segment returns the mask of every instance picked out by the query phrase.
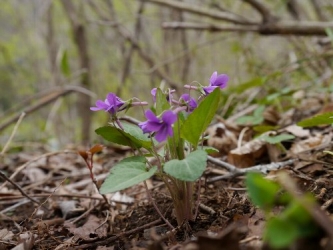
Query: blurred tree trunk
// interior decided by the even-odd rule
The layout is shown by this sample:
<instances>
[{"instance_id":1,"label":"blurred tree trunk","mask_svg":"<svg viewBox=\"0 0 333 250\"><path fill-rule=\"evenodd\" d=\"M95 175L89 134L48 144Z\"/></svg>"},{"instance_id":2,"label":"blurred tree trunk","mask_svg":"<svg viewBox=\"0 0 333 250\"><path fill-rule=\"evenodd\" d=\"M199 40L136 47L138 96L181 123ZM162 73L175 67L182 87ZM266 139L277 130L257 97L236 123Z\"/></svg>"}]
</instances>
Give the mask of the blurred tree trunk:
<instances>
[{"instance_id":1,"label":"blurred tree trunk","mask_svg":"<svg viewBox=\"0 0 333 250\"><path fill-rule=\"evenodd\" d=\"M88 47L87 43L86 30L84 25L82 21L79 16L78 11L76 11L72 1L62 0L62 4L70 22L71 27L75 44L77 48L79 57L80 64L80 68L85 71L81 74L81 85L87 89L91 89L91 78L90 59L88 53ZM89 109L90 107L91 99L89 95L79 94L78 99L78 114L81 120L81 138L83 143L88 143L90 139L91 119L92 114Z\"/></svg>"},{"instance_id":2,"label":"blurred tree trunk","mask_svg":"<svg viewBox=\"0 0 333 250\"><path fill-rule=\"evenodd\" d=\"M57 65L57 46L54 35L54 31L53 12L53 2L50 2L49 7L46 14L47 28L46 39L46 43L48 50L49 55L50 67L52 79L51 85L54 86L60 84L60 76Z\"/></svg>"}]
</instances>

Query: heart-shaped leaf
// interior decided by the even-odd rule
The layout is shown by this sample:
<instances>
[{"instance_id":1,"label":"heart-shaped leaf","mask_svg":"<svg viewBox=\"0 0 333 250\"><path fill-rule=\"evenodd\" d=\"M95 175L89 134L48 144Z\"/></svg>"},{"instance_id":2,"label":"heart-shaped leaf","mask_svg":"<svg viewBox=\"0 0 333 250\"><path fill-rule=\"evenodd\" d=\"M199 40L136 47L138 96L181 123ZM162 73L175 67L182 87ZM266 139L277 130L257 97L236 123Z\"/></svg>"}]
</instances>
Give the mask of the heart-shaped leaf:
<instances>
[{"instance_id":1,"label":"heart-shaped leaf","mask_svg":"<svg viewBox=\"0 0 333 250\"><path fill-rule=\"evenodd\" d=\"M206 162L207 160L207 154L205 151L201 150L196 150L188 155L185 159L181 160L172 160L165 163L164 167L164 171L168 174L178 179L183 181L187 181L191 182L196 180L201 176L205 169L207 164Z\"/></svg>"},{"instance_id":2,"label":"heart-shaped leaf","mask_svg":"<svg viewBox=\"0 0 333 250\"><path fill-rule=\"evenodd\" d=\"M102 185L100 189L100 193L103 194L115 192L130 187L139 183L151 177L156 171L158 167L155 166L148 170L146 165L146 161L144 157L131 157L121 161L117 164L111 169L110 173Z\"/></svg>"}]
</instances>

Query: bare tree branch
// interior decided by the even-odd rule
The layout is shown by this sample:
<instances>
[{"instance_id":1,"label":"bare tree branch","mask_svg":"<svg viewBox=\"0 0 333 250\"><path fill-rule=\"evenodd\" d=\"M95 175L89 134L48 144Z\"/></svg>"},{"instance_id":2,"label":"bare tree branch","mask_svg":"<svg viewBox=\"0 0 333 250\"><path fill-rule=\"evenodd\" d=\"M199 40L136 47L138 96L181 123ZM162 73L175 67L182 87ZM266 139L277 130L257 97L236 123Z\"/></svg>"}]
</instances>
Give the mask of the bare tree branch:
<instances>
[{"instance_id":1,"label":"bare tree branch","mask_svg":"<svg viewBox=\"0 0 333 250\"><path fill-rule=\"evenodd\" d=\"M184 29L207 30L212 32L223 31L257 32L262 35L286 35L309 36L317 35L322 36L326 35L326 28L333 28L333 22L315 21L302 21L284 20L272 14L272 11L264 4L259 0L242 0L250 5L262 15L262 23L253 22L245 18L229 12L218 12L215 10L211 10L204 7L191 5L187 3L177 2L173 0L144 0L146 1L160 5L181 10L185 12L197 14L202 16L206 16L218 20L223 20L235 24L228 26L216 24L179 22L171 22L163 23L163 28L172 29ZM293 3L297 3L294 0Z\"/></svg>"},{"instance_id":2,"label":"bare tree branch","mask_svg":"<svg viewBox=\"0 0 333 250\"><path fill-rule=\"evenodd\" d=\"M249 32L259 32L259 26L255 25L248 26L236 25L225 25L213 24L205 23L185 22L164 22L163 24L162 22L162 27L166 29L185 29L202 30L206 30L212 32L228 31L232 32L236 31Z\"/></svg>"},{"instance_id":3,"label":"bare tree branch","mask_svg":"<svg viewBox=\"0 0 333 250\"><path fill-rule=\"evenodd\" d=\"M260 25L260 29L259 33L265 35L294 35L309 36L318 35L322 36L326 35L326 28L333 28L333 22L308 21L280 21L272 24L268 24Z\"/></svg>"},{"instance_id":4,"label":"bare tree branch","mask_svg":"<svg viewBox=\"0 0 333 250\"><path fill-rule=\"evenodd\" d=\"M173 8L202 16L204 16L212 18L218 20L222 20L227 21L231 23L247 25L254 24L258 23L247 19L243 17L240 17L229 12L216 11L216 10L207 8L202 6L197 6L192 4L181 2L180 2L173 0L144 0L146 1L160 5L168 7Z\"/></svg>"},{"instance_id":5,"label":"bare tree branch","mask_svg":"<svg viewBox=\"0 0 333 250\"><path fill-rule=\"evenodd\" d=\"M261 2L257 0L242 0L252 6L255 9L262 15L262 22L264 23L274 21L276 21L278 18L273 15L268 7L266 6Z\"/></svg>"},{"instance_id":6,"label":"bare tree branch","mask_svg":"<svg viewBox=\"0 0 333 250\"><path fill-rule=\"evenodd\" d=\"M267 23L256 25L224 25L214 24L187 22L164 22L162 25L163 28L170 29L183 29L206 30L211 32L226 31L233 32L237 31L244 32L256 32L263 35L287 35L310 36L316 35L325 36L326 34L325 28L333 28L333 22L327 22L305 21L280 21L275 23Z\"/></svg>"},{"instance_id":7,"label":"bare tree branch","mask_svg":"<svg viewBox=\"0 0 333 250\"><path fill-rule=\"evenodd\" d=\"M70 86L63 88L53 89L38 100L36 103L26 107L24 110L20 111L1 123L0 126L0 131L4 130L6 128L17 121L23 111L26 115L28 115L41 108L53 102L59 98L63 96L65 96L73 92L77 92L85 95L92 96L91 92L81 87L77 86Z\"/></svg>"}]
</instances>

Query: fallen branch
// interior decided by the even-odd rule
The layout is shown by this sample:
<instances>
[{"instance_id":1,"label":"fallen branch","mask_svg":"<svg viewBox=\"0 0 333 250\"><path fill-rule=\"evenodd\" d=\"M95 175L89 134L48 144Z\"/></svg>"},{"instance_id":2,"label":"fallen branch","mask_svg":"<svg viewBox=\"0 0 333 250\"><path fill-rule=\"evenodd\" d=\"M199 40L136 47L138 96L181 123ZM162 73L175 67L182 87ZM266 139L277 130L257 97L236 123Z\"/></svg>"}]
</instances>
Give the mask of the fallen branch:
<instances>
[{"instance_id":1,"label":"fallen branch","mask_svg":"<svg viewBox=\"0 0 333 250\"><path fill-rule=\"evenodd\" d=\"M157 220L131 230L121 233L118 234L109 238L95 242L86 244L79 245L72 248L70 249L90 249L94 248L98 246L101 246L109 244L114 241L118 239L138 232L145 229L150 228L160 223L161 223L161 219L157 219Z\"/></svg>"},{"instance_id":2,"label":"fallen branch","mask_svg":"<svg viewBox=\"0 0 333 250\"><path fill-rule=\"evenodd\" d=\"M269 171L274 170L280 169L292 164L296 161L295 159L291 159L283 162L271 163L270 164L258 165L247 168L238 168L235 166L223 161L217 159L210 156L208 156L208 161L214 164L224 168L231 172L231 173L226 175L214 177L208 179L207 182L210 183L221 180L226 179L232 178L238 176L243 175L249 172L260 172L266 175Z\"/></svg>"},{"instance_id":3,"label":"fallen branch","mask_svg":"<svg viewBox=\"0 0 333 250\"><path fill-rule=\"evenodd\" d=\"M153 3L164 6L182 11L191 13L211 18L218 20L222 20L227 21L231 23L247 25L256 24L257 22L252 21L245 18L229 12L218 11L214 9L209 9L205 7L198 5L197 6L190 3L181 2L173 0L145 0L145 1Z\"/></svg>"},{"instance_id":4,"label":"fallen branch","mask_svg":"<svg viewBox=\"0 0 333 250\"><path fill-rule=\"evenodd\" d=\"M77 151L63 150L65 151L59 151L47 153L37 157L29 161L22 165L18 168L15 171L9 178L7 177L6 176L6 180L0 187L0 191L3 187L5 187L7 183L6 181L12 180L16 177L15 176L23 170L30 164L44 157L49 157L55 155L66 153L66 154L70 153L75 154L77 155Z\"/></svg>"},{"instance_id":5,"label":"fallen branch","mask_svg":"<svg viewBox=\"0 0 333 250\"><path fill-rule=\"evenodd\" d=\"M38 204L40 207L41 205L38 201L31 197L27 194L25 192L20 186L9 178L0 170L0 177L6 181L10 182L15 188L19 190L19 191L23 196L27 198L34 203Z\"/></svg>"}]
</instances>

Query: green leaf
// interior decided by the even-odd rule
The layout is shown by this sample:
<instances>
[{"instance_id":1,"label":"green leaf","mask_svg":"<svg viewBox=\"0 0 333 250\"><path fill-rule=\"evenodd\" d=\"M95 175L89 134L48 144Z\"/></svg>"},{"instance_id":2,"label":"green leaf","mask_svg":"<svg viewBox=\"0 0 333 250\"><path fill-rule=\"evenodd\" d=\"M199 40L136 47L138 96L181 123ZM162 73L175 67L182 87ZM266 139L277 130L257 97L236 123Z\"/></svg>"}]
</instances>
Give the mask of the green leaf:
<instances>
[{"instance_id":1,"label":"green leaf","mask_svg":"<svg viewBox=\"0 0 333 250\"><path fill-rule=\"evenodd\" d=\"M260 136L260 140L261 139L271 144L275 144L279 143L283 141L294 139L295 137L294 135L286 134L280 134L282 135L272 136L266 135Z\"/></svg>"},{"instance_id":2,"label":"green leaf","mask_svg":"<svg viewBox=\"0 0 333 250\"><path fill-rule=\"evenodd\" d=\"M280 215L280 217L286 220L291 221L300 226L301 227L307 226L312 223L312 219L310 215L307 210L303 207L303 205L298 202L294 200L293 200L285 210ZM314 204L315 203L313 199L313 197L311 201L310 199L312 198L305 196L310 202Z\"/></svg>"},{"instance_id":3,"label":"green leaf","mask_svg":"<svg viewBox=\"0 0 333 250\"><path fill-rule=\"evenodd\" d=\"M163 168L166 173L178 179L183 181L187 181L191 182L196 180L201 176L205 169L207 164L207 154L205 151L201 150L196 150L188 155L185 159L181 160L172 160L165 163L164 168Z\"/></svg>"},{"instance_id":4,"label":"green leaf","mask_svg":"<svg viewBox=\"0 0 333 250\"><path fill-rule=\"evenodd\" d=\"M102 137L107 140L117 144L128 146L135 148L140 148L142 147L147 149L151 149L152 145L150 138L149 139L147 135L143 134L142 130L137 126L132 124L126 123L122 123L124 130L121 129L117 127L111 126L105 126L97 129L95 132Z\"/></svg>"},{"instance_id":5,"label":"green leaf","mask_svg":"<svg viewBox=\"0 0 333 250\"><path fill-rule=\"evenodd\" d=\"M245 116L238 118L236 121L237 124L242 125L256 125L261 124L264 120L263 115L262 117L250 116Z\"/></svg>"},{"instance_id":6,"label":"green leaf","mask_svg":"<svg viewBox=\"0 0 333 250\"><path fill-rule=\"evenodd\" d=\"M160 88L157 88L156 95L156 114L159 115L164 111L170 109L170 105L167 100L166 96Z\"/></svg>"},{"instance_id":7,"label":"green leaf","mask_svg":"<svg viewBox=\"0 0 333 250\"><path fill-rule=\"evenodd\" d=\"M332 124L333 122L333 113L331 112L326 113L320 114L310 118L306 119L303 120L297 123L298 126L305 127L310 127L314 126Z\"/></svg>"},{"instance_id":8,"label":"green leaf","mask_svg":"<svg viewBox=\"0 0 333 250\"><path fill-rule=\"evenodd\" d=\"M264 109L265 111L265 106L263 105L259 105L254 111L254 116L257 117L263 117Z\"/></svg>"},{"instance_id":9,"label":"green leaf","mask_svg":"<svg viewBox=\"0 0 333 250\"><path fill-rule=\"evenodd\" d=\"M208 154L220 153L219 152L219 150L213 147L207 146L203 146L202 149L203 150Z\"/></svg>"},{"instance_id":10,"label":"green leaf","mask_svg":"<svg viewBox=\"0 0 333 250\"><path fill-rule=\"evenodd\" d=\"M180 128L185 120L184 112L179 112L178 114L178 118L174 125L173 126L174 135L172 137L168 137L168 143L171 156L171 158L176 159L183 159L184 157L184 139L181 138L179 134L180 130L179 128Z\"/></svg>"},{"instance_id":11,"label":"green leaf","mask_svg":"<svg viewBox=\"0 0 333 250\"><path fill-rule=\"evenodd\" d=\"M299 236L298 231L297 225L293 223L286 220L284 220L280 218L275 218L273 217L267 222L265 231L264 238L267 241L271 247L276 248L283 248L291 245L298 237Z\"/></svg>"},{"instance_id":12,"label":"green leaf","mask_svg":"<svg viewBox=\"0 0 333 250\"><path fill-rule=\"evenodd\" d=\"M220 89L216 88L213 92L209 94L191 114L187 118L183 124L181 128L181 137L188 141L195 146L198 144L200 137L212 120L217 110L220 98Z\"/></svg>"},{"instance_id":13,"label":"green leaf","mask_svg":"<svg viewBox=\"0 0 333 250\"><path fill-rule=\"evenodd\" d=\"M276 126L264 125L256 125L258 126L254 126L253 129L255 131L259 133L264 133L269 131L276 130L280 127Z\"/></svg>"},{"instance_id":14,"label":"green leaf","mask_svg":"<svg viewBox=\"0 0 333 250\"><path fill-rule=\"evenodd\" d=\"M144 157L140 157L134 156L136 157L131 157L121 161L117 164L111 169L110 173L102 185L100 189L100 193L103 194L115 192L130 187L150 178L156 171L158 167L155 166L148 170L146 166L146 161Z\"/></svg>"},{"instance_id":15,"label":"green leaf","mask_svg":"<svg viewBox=\"0 0 333 250\"><path fill-rule=\"evenodd\" d=\"M278 192L280 188L278 184L274 182L268 180L264 178L261 174L257 173L248 173L246 179L246 184L248 193L250 198L255 205L259 206L262 210L267 210L273 207L277 196L277 192Z\"/></svg>"},{"instance_id":16,"label":"green leaf","mask_svg":"<svg viewBox=\"0 0 333 250\"><path fill-rule=\"evenodd\" d=\"M265 106L263 105L259 105L254 111L253 115L251 116L244 116L237 119L236 122L241 125L247 125L251 124L252 125L256 125L261 124L264 120L263 113L265 109Z\"/></svg>"},{"instance_id":17,"label":"green leaf","mask_svg":"<svg viewBox=\"0 0 333 250\"><path fill-rule=\"evenodd\" d=\"M67 77L70 76L70 72L71 73L69 64L68 59L67 50L62 50L60 55L60 68L63 75Z\"/></svg>"}]
</instances>

